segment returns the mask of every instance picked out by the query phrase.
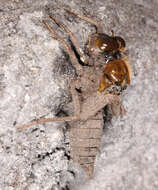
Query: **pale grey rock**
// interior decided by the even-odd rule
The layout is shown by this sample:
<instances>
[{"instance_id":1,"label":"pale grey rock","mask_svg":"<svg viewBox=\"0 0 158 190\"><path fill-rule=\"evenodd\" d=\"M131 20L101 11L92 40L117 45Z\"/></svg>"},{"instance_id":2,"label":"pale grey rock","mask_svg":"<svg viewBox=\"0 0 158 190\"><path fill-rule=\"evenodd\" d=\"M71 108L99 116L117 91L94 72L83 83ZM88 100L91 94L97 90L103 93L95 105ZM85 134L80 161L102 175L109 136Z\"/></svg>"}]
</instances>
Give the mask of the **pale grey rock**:
<instances>
[{"instance_id":1,"label":"pale grey rock","mask_svg":"<svg viewBox=\"0 0 158 190\"><path fill-rule=\"evenodd\" d=\"M28 0L24 1L16 0L12 1L0 0L0 7L0 114L0 189L5 190L21 190L25 189L32 190L81 190L117 190L137 190L141 189L146 190L158 190L158 131L157 127L158 119L158 46L157 42L158 30L158 2L154 0L149 1L145 0L124 1L118 0L99 1L91 0L80 0L76 1L72 0L56 1L46 0L42 1L36 0ZM126 115L122 118L113 118L112 123L107 125L103 136L101 149L96 161L95 167L94 178L88 181L83 172L75 167L69 159L68 131L64 123L54 123L39 125L27 130L19 132L15 126L26 123L32 120L43 116L52 117L59 112L63 105L67 104L71 99L68 88L69 80L75 77L74 71L60 43L53 39L50 34L40 21L42 18L48 19L47 15L48 7L50 8L49 12L56 15L66 23L72 31L76 34L82 48L84 48L88 35L94 31L93 27L85 22L68 15L61 10L55 10L52 6L58 4L70 8L81 14L91 15L101 21L106 33L110 34L111 29L115 30L115 34L125 38L129 52L132 69L132 80L131 85L124 93L123 102L127 111ZM52 24L57 31L67 40L67 36L60 31L56 26Z\"/></svg>"}]
</instances>

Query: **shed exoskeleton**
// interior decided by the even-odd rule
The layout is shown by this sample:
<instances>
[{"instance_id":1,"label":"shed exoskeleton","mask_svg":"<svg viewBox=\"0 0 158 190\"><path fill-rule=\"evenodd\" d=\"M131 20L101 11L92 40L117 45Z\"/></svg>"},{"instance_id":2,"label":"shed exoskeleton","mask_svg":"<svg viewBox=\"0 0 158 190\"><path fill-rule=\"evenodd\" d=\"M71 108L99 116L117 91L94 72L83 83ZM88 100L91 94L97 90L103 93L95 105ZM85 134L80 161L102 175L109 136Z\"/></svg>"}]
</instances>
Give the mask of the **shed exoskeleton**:
<instances>
[{"instance_id":1,"label":"shed exoskeleton","mask_svg":"<svg viewBox=\"0 0 158 190\"><path fill-rule=\"evenodd\" d=\"M130 70L128 66L127 58L121 58L117 59L112 55L125 50L125 42L122 37L114 36L113 32L111 37L103 33L103 29L97 22L90 18L78 14L63 8L67 12L76 16L92 24L96 27L96 33L89 35L88 42L86 50L87 54L82 51L75 36L66 25L54 16L49 16L57 25L61 27L67 32L74 47L79 57L79 59L75 53L65 41L62 37L58 35L54 29L50 25L48 21L42 20L42 22L51 33L55 39L57 39L62 45L69 56L71 63L76 69L77 78L73 81L69 85L72 96L74 111L74 115L66 117L42 118L31 122L25 125L17 127L20 129L24 129L40 123L51 122L64 122L68 121L70 125L70 151L72 159L79 164L86 172L89 178L93 178L93 171L95 159L99 148L101 139L104 122L103 121L103 108L109 104L117 105L120 114L124 111L119 95L126 85L130 83ZM108 56L112 56L112 61L106 60ZM84 64L83 65L79 64L81 60ZM76 89L80 89L80 92Z\"/></svg>"}]
</instances>

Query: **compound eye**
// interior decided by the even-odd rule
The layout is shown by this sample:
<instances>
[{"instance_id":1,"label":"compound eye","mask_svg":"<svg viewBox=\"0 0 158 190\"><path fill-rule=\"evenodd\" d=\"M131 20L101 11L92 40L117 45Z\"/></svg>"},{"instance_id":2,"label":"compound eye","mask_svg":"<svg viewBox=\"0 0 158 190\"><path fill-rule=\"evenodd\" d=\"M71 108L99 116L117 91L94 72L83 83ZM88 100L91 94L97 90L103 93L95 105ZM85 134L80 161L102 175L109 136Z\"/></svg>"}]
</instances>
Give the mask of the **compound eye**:
<instances>
[{"instance_id":1,"label":"compound eye","mask_svg":"<svg viewBox=\"0 0 158 190\"><path fill-rule=\"evenodd\" d=\"M94 44L96 47L97 48L99 49L97 50L104 51L106 50L108 45L107 46L107 42L106 44L103 39L101 37L97 39L96 39L94 43Z\"/></svg>"},{"instance_id":2,"label":"compound eye","mask_svg":"<svg viewBox=\"0 0 158 190\"><path fill-rule=\"evenodd\" d=\"M88 49L91 53L96 54L105 53L103 52L109 51L110 48L111 50L111 41L115 41L114 40L110 38L109 40L109 36L108 36L104 34L94 34L90 36L88 40Z\"/></svg>"},{"instance_id":3,"label":"compound eye","mask_svg":"<svg viewBox=\"0 0 158 190\"><path fill-rule=\"evenodd\" d=\"M107 44L105 43L103 43L100 48L100 49L104 51L107 47Z\"/></svg>"}]
</instances>

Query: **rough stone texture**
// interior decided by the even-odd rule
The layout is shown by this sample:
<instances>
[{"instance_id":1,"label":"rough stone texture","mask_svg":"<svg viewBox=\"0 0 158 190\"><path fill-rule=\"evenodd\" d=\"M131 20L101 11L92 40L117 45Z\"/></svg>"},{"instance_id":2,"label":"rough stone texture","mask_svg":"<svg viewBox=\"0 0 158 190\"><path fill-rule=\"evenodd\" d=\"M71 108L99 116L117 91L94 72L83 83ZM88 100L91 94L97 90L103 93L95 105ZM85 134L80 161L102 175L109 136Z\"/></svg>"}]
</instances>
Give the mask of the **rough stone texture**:
<instances>
[{"instance_id":1,"label":"rough stone texture","mask_svg":"<svg viewBox=\"0 0 158 190\"><path fill-rule=\"evenodd\" d=\"M157 43L158 29L158 4L157 0L132 0L101 0L97 1L93 0L72 0L58 1L45 0L41 1L37 0L0 0L0 111L0 189L5 190L21 190L25 189L32 190L68 190L88 190L121 190L125 189L134 190L158 190L158 131L157 127L158 119L158 90L157 86L158 74L158 47ZM42 116L46 116L50 117L57 113L63 105L70 101L70 98L67 86L69 79L74 77L74 71L62 47L50 34L40 21L43 18L48 19L47 15L48 7L51 9L48 11L60 17L69 27L76 34L82 48L84 48L88 34L94 31L93 27L85 22L70 16L61 10L56 10L51 6L60 4L72 9L81 14L91 15L95 18L101 21L106 33L110 34L110 30L113 29L117 35L121 35L125 38L129 52L132 69L133 69L131 86L126 91L124 95L123 102L127 110L126 116L122 118L113 118L112 123L106 126L102 141L102 146L95 165L94 179L88 181L83 172L70 164L69 155L68 134L64 124L53 123L36 126L30 129L20 132L16 129L16 125L26 123L34 119ZM61 31L53 24L61 36ZM66 39L67 35L62 35Z\"/></svg>"}]
</instances>

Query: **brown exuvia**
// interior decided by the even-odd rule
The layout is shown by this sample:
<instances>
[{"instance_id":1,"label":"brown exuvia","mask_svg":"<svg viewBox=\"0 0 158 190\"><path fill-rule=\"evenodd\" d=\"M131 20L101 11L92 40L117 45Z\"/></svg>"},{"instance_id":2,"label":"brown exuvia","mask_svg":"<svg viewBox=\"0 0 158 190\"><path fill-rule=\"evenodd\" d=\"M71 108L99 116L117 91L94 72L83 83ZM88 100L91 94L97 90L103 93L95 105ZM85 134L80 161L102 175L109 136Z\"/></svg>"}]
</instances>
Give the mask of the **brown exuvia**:
<instances>
[{"instance_id":1,"label":"brown exuvia","mask_svg":"<svg viewBox=\"0 0 158 190\"><path fill-rule=\"evenodd\" d=\"M70 125L70 153L73 160L81 165L87 174L89 178L93 178L93 171L95 159L100 145L103 127L103 108L107 105L109 105L116 110L122 115L125 111L123 107L119 96L122 91L130 82L130 68L128 62L128 56L121 55L125 52L125 42L120 36L114 36L113 31L111 36L104 34L101 26L95 21L88 17L77 14L70 10L64 9L67 12L94 25L96 28L96 33L92 34L88 37L88 43L86 53L83 52L79 46L78 42L74 35L65 24L53 16L49 16L55 23L63 28L67 32L76 51L79 56L79 61L73 50L68 45L61 36L59 36L51 26L44 19L42 22L56 39L61 42L69 56L71 62L76 69L77 79L70 84L70 88L74 109L74 115L66 117L42 118L25 125L18 127L20 129L24 129L36 124L48 122L61 121L68 121ZM80 94L76 89L80 89ZM84 63L81 66L80 62Z\"/></svg>"}]
</instances>

